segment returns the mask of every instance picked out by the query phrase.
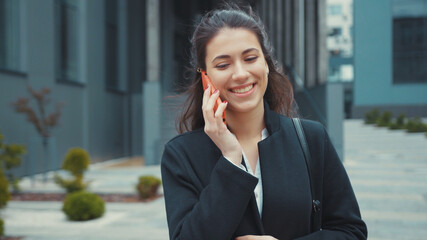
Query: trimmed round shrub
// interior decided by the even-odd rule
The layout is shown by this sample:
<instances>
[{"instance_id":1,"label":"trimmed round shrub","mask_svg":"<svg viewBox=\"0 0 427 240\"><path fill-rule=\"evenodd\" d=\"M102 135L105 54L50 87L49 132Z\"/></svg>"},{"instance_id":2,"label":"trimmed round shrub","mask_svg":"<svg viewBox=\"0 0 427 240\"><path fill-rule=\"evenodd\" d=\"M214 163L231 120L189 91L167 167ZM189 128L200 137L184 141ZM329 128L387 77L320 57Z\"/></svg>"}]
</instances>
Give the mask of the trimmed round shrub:
<instances>
[{"instance_id":1,"label":"trimmed round shrub","mask_svg":"<svg viewBox=\"0 0 427 240\"><path fill-rule=\"evenodd\" d=\"M9 183L8 181L1 171L0 169L0 208L4 208L7 204L11 197L11 195L9 191Z\"/></svg>"},{"instance_id":2,"label":"trimmed round shrub","mask_svg":"<svg viewBox=\"0 0 427 240\"><path fill-rule=\"evenodd\" d=\"M158 178L154 176L141 176L136 187L137 190L140 198L143 199L147 199L156 196L157 192L158 189L161 184L161 180Z\"/></svg>"},{"instance_id":3,"label":"trimmed round shrub","mask_svg":"<svg viewBox=\"0 0 427 240\"><path fill-rule=\"evenodd\" d=\"M70 148L66 154L62 167L64 170L68 170L72 175L77 176L82 176L84 171L87 170L88 167L90 163L90 157L86 150L82 148Z\"/></svg>"},{"instance_id":4,"label":"trimmed round shrub","mask_svg":"<svg viewBox=\"0 0 427 240\"><path fill-rule=\"evenodd\" d=\"M81 192L76 192L68 194L64 200L64 204L62 209L69 219L75 221L84 221L99 218L104 214L105 210L105 205L104 200L97 195L96 194L83 191L79 191Z\"/></svg>"},{"instance_id":5,"label":"trimmed round shrub","mask_svg":"<svg viewBox=\"0 0 427 240\"><path fill-rule=\"evenodd\" d=\"M406 118L405 114L401 113L396 119L396 121L391 124L390 124L389 128L393 130L399 129L403 129L405 128L405 124Z\"/></svg>"},{"instance_id":6,"label":"trimmed round shrub","mask_svg":"<svg viewBox=\"0 0 427 240\"><path fill-rule=\"evenodd\" d=\"M380 115L379 110L376 108L370 111L365 113L365 124L375 124Z\"/></svg>"},{"instance_id":7,"label":"trimmed round shrub","mask_svg":"<svg viewBox=\"0 0 427 240\"><path fill-rule=\"evenodd\" d=\"M73 179L64 179L60 176L57 174L55 174L54 177L54 182L66 190L67 193L77 192L78 191L82 191L86 189L88 185L88 183L87 182L83 182L83 178L80 176Z\"/></svg>"},{"instance_id":8,"label":"trimmed round shrub","mask_svg":"<svg viewBox=\"0 0 427 240\"><path fill-rule=\"evenodd\" d=\"M0 237L3 236L4 236L4 222L0 217Z\"/></svg>"},{"instance_id":9,"label":"trimmed round shrub","mask_svg":"<svg viewBox=\"0 0 427 240\"><path fill-rule=\"evenodd\" d=\"M424 124L421 119L422 118L417 117L416 118L408 120L405 127L406 127L408 133L409 132L413 132L411 133L420 132L427 132L427 124Z\"/></svg>"},{"instance_id":10,"label":"trimmed round shrub","mask_svg":"<svg viewBox=\"0 0 427 240\"><path fill-rule=\"evenodd\" d=\"M377 120L377 122L376 120L377 126L384 127L388 127L391 123L391 122L393 115L391 112L387 111L384 111Z\"/></svg>"}]
</instances>

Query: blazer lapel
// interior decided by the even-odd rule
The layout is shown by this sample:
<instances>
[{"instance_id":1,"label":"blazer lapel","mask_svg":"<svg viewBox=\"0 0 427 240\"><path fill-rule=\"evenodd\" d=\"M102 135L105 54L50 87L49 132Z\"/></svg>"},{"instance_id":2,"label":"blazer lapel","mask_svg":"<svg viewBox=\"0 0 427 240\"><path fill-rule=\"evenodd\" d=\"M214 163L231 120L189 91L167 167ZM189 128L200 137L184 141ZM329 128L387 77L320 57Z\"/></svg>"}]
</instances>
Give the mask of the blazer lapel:
<instances>
[{"instance_id":1,"label":"blazer lapel","mask_svg":"<svg viewBox=\"0 0 427 240\"><path fill-rule=\"evenodd\" d=\"M299 145L295 131L289 118L284 118L280 127L270 133L269 137L258 143L258 147L260 159L261 173L263 185L263 202L262 223L265 233L274 236L278 236L284 231L283 227L295 227L292 221L292 216L302 216L307 215L307 220L309 220L310 212L310 191L307 172L302 151ZM301 210L305 211L307 208L307 213L301 213Z\"/></svg>"},{"instance_id":2,"label":"blazer lapel","mask_svg":"<svg viewBox=\"0 0 427 240\"><path fill-rule=\"evenodd\" d=\"M303 154L290 118L280 118L280 115L270 110L266 101L264 101L266 127L270 136L258 143L263 189L263 209L261 218L259 212L254 194L253 193L249 205L249 211L254 218L256 227L262 235L271 235L285 239L292 237L285 235L289 233L285 228L301 228L301 220L296 220L295 217L299 217L306 221L308 226L310 218L311 208L310 191L308 177Z\"/></svg>"},{"instance_id":3,"label":"blazer lapel","mask_svg":"<svg viewBox=\"0 0 427 240\"><path fill-rule=\"evenodd\" d=\"M286 168L287 156L285 152L290 150L288 146L283 146L283 141L279 139L281 134L275 133L258 144L258 147L260 159L261 173L263 185L263 203L262 222L267 232L277 218L275 213L277 209L277 206L280 206L281 197L283 190L277 187L283 184L283 176L279 176L285 172Z\"/></svg>"}]
</instances>

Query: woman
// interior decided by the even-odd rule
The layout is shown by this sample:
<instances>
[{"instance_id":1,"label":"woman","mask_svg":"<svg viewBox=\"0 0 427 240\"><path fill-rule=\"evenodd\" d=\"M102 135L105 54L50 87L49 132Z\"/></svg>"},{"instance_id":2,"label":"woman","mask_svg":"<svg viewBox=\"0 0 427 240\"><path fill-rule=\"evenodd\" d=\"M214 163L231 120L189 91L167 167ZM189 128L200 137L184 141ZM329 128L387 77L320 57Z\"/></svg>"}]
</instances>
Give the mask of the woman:
<instances>
[{"instance_id":1,"label":"woman","mask_svg":"<svg viewBox=\"0 0 427 240\"><path fill-rule=\"evenodd\" d=\"M321 229L311 229L311 217L312 213L309 175L292 121L288 116L292 116L293 92L288 79L278 70L263 25L250 9L245 11L234 6L227 6L226 8L212 11L205 15L197 26L192 38L192 53L195 76L194 83L190 88L186 107L180 121L181 134L166 144L162 160L162 174L170 238L175 239L299 239L366 239L366 227L360 216L358 205L346 173L324 129L320 124L309 121L302 121L312 158L317 167L313 171L313 177L320 176L316 189L321 195ZM206 71L213 85L203 90L201 76L197 71ZM215 102L219 98L224 101L216 107ZM226 114L226 125L222 118L224 110ZM211 88L217 89L212 95Z\"/></svg>"}]
</instances>

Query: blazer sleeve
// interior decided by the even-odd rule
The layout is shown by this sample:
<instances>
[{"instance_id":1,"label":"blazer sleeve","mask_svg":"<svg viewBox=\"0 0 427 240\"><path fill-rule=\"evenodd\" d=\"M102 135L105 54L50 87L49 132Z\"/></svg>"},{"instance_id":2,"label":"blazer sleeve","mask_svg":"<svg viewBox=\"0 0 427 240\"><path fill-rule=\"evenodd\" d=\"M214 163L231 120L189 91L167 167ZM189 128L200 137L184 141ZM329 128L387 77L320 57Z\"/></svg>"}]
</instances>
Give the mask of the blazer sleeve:
<instances>
[{"instance_id":1,"label":"blazer sleeve","mask_svg":"<svg viewBox=\"0 0 427 240\"><path fill-rule=\"evenodd\" d=\"M193 157L183 150L169 142L165 147L162 159L161 168L170 239L230 239L241 220L243 216L258 180L257 178L245 172L233 165L222 156L216 162L210 176L199 176L199 173L195 170L197 163L202 164L207 159L188 159ZM201 177L208 177L208 184L203 185L200 180Z\"/></svg>"},{"instance_id":2,"label":"blazer sleeve","mask_svg":"<svg viewBox=\"0 0 427 240\"><path fill-rule=\"evenodd\" d=\"M321 197L322 230L313 233L297 239L302 240L329 239L327 240L360 239L367 239L367 226L361 218L359 207L348 176L335 150L325 129L321 125L320 136L323 136L323 144L319 144L309 143L314 138L309 135L308 140L313 161L317 161L323 164L323 179L318 180L324 183L320 184L322 189ZM318 171L322 170L322 166L317 165L316 169L312 170L314 176L319 173Z\"/></svg>"}]
</instances>

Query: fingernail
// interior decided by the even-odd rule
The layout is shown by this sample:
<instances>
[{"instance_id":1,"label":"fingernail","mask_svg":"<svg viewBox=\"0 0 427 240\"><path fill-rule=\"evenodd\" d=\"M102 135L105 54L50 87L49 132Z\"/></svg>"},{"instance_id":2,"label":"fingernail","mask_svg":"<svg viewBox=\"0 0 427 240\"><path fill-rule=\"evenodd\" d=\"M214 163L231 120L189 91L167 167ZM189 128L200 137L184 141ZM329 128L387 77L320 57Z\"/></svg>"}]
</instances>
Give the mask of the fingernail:
<instances>
[{"instance_id":1,"label":"fingernail","mask_svg":"<svg viewBox=\"0 0 427 240\"><path fill-rule=\"evenodd\" d=\"M219 89L215 90L213 94L215 94L219 91L217 90Z\"/></svg>"}]
</instances>

